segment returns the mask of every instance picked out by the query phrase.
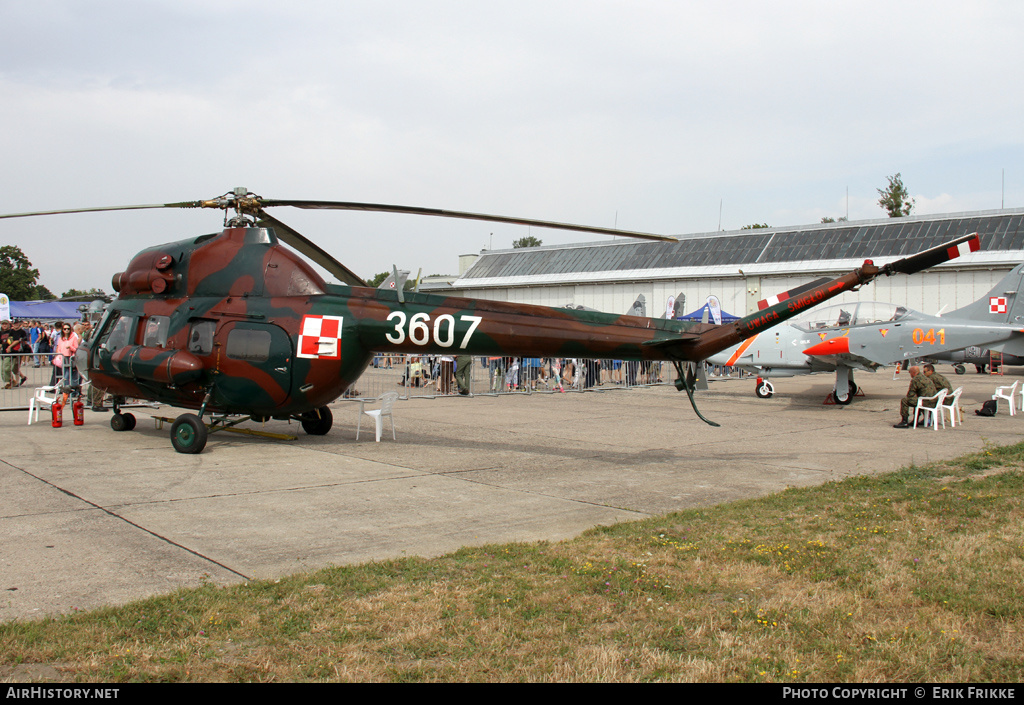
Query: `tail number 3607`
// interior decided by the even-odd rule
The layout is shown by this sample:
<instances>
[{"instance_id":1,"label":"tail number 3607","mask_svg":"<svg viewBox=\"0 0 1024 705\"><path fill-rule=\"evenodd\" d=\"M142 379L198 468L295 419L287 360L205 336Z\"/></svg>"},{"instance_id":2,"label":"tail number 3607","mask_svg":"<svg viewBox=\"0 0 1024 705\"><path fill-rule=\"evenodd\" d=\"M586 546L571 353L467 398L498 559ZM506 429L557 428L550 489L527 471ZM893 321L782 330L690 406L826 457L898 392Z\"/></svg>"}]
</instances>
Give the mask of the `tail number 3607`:
<instances>
[{"instance_id":1,"label":"tail number 3607","mask_svg":"<svg viewBox=\"0 0 1024 705\"><path fill-rule=\"evenodd\" d=\"M442 314L434 318L432 326L428 313L416 313L409 317L402 311L393 311L387 316L387 321L394 321L394 331L386 334L387 341L397 345L404 343L407 337L415 345L426 345L431 342L441 347L450 347L455 343L456 333L456 325L454 315ZM477 316L461 315L458 320L470 323L463 336L459 345L459 349L465 349L482 318Z\"/></svg>"}]
</instances>

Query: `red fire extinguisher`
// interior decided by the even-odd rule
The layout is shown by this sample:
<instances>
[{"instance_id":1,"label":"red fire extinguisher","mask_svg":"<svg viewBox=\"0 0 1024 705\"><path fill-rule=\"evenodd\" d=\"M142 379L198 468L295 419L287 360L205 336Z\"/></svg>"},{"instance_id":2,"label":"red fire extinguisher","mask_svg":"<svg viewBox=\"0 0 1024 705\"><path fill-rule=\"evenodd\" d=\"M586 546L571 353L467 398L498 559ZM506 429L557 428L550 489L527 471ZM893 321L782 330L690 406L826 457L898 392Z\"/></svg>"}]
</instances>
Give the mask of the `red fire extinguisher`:
<instances>
[{"instance_id":1,"label":"red fire extinguisher","mask_svg":"<svg viewBox=\"0 0 1024 705\"><path fill-rule=\"evenodd\" d=\"M52 423L52 427L57 428L62 427L62 415L63 405L60 401L56 401L51 405Z\"/></svg>"},{"instance_id":2,"label":"red fire extinguisher","mask_svg":"<svg viewBox=\"0 0 1024 705\"><path fill-rule=\"evenodd\" d=\"M80 426L84 424L84 404L79 396L72 405L73 411L73 425Z\"/></svg>"}]
</instances>

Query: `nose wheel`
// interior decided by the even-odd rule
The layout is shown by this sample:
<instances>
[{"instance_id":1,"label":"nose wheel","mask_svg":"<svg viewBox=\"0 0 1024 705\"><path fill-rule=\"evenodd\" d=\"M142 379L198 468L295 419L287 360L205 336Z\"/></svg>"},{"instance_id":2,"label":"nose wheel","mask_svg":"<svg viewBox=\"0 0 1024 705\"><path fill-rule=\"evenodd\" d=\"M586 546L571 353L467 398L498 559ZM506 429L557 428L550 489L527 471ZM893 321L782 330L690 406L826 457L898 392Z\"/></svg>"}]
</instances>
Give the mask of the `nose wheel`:
<instances>
[{"instance_id":1,"label":"nose wheel","mask_svg":"<svg viewBox=\"0 0 1024 705\"><path fill-rule=\"evenodd\" d=\"M848 392L845 399L840 399L835 390L832 393L833 402L839 405L849 405L858 391L858 387L854 382L850 381L848 384Z\"/></svg>"},{"instance_id":2,"label":"nose wheel","mask_svg":"<svg viewBox=\"0 0 1024 705\"><path fill-rule=\"evenodd\" d=\"M758 379L755 388L755 393L758 398L771 398L774 394L774 388L771 382L766 380Z\"/></svg>"},{"instance_id":3,"label":"nose wheel","mask_svg":"<svg viewBox=\"0 0 1024 705\"><path fill-rule=\"evenodd\" d=\"M110 424L113 430L118 432L129 431L134 429L136 425L136 418L133 414L117 412L110 418Z\"/></svg>"}]
</instances>

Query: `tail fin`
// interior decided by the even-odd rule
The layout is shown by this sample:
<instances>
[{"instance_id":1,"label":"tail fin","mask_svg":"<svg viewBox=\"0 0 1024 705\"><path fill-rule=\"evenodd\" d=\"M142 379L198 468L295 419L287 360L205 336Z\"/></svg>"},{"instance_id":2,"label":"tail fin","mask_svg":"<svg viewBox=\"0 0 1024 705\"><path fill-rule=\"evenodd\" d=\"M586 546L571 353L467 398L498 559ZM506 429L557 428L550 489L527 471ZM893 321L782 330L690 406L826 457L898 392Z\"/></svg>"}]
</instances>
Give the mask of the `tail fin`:
<instances>
[{"instance_id":1,"label":"tail fin","mask_svg":"<svg viewBox=\"0 0 1024 705\"><path fill-rule=\"evenodd\" d=\"M1020 325L1024 320L1024 291L1020 290L1024 282L1024 264L1020 264L1012 270L990 291L980 299L962 308L944 314L943 318L966 318L976 321Z\"/></svg>"},{"instance_id":2,"label":"tail fin","mask_svg":"<svg viewBox=\"0 0 1024 705\"><path fill-rule=\"evenodd\" d=\"M639 294L637 298L626 313L628 315L643 317L647 318L646 309L646 304L644 294ZM567 303L564 308L583 311L588 311L601 313L601 310L571 303Z\"/></svg>"},{"instance_id":3,"label":"tail fin","mask_svg":"<svg viewBox=\"0 0 1024 705\"><path fill-rule=\"evenodd\" d=\"M393 270L379 285L377 288L384 289L403 289L410 273L408 270Z\"/></svg>"},{"instance_id":4,"label":"tail fin","mask_svg":"<svg viewBox=\"0 0 1024 705\"><path fill-rule=\"evenodd\" d=\"M642 317L647 317L646 302L643 294L639 294L628 313L630 315Z\"/></svg>"}]
</instances>

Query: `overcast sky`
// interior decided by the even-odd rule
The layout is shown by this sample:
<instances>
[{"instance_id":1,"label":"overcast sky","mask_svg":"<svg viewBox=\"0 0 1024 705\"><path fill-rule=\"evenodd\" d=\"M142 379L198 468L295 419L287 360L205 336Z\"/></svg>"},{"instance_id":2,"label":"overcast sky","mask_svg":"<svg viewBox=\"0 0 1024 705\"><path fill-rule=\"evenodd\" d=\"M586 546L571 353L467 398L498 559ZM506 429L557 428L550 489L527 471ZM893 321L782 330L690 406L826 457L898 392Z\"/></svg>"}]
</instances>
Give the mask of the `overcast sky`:
<instances>
[{"instance_id":1,"label":"overcast sky","mask_svg":"<svg viewBox=\"0 0 1024 705\"><path fill-rule=\"evenodd\" d=\"M848 214L852 220L885 217L876 200L887 176L900 172L923 214L1024 206L1024 4L1017 1L842 2L520 1L514 3L174 0L0 0L0 213L74 207L157 203L213 198L241 185L267 198L363 201L501 214L674 234L736 229L748 224L802 225ZM363 277L397 266L426 274L456 272L458 254L510 247L512 240L532 233L546 244L594 240L591 236L484 223L344 212L305 212L282 208L273 214L310 237ZM21 246L52 292L96 286L110 292L110 279L141 248L218 230L222 220L214 211L144 211L0 220L0 243Z\"/></svg>"}]
</instances>

